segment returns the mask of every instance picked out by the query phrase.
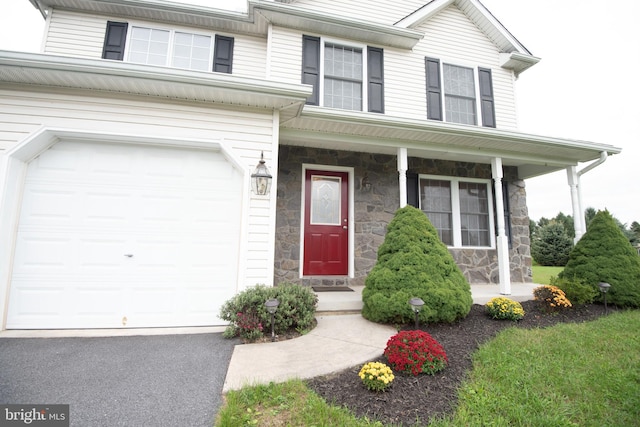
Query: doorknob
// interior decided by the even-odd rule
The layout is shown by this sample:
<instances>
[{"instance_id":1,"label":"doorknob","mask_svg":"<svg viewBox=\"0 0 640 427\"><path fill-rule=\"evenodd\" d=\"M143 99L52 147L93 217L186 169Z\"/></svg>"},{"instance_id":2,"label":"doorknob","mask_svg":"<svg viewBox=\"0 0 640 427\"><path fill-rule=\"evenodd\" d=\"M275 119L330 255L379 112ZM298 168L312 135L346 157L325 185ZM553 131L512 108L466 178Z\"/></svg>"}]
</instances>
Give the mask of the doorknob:
<instances>
[{"instance_id":1,"label":"doorknob","mask_svg":"<svg viewBox=\"0 0 640 427\"><path fill-rule=\"evenodd\" d=\"M344 227L343 225L343 229L345 229L345 230L349 228L345 225Z\"/></svg>"}]
</instances>

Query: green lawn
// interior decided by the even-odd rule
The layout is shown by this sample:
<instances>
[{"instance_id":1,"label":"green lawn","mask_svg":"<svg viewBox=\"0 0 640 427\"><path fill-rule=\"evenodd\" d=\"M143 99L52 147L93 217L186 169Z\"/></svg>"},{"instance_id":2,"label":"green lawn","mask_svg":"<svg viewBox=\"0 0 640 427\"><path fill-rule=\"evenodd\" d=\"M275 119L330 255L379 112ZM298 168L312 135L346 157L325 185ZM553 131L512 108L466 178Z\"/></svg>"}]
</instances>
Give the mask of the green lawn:
<instances>
[{"instance_id":1,"label":"green lawn","mask_svg":"<svg viewBox=\"0 0 640 427\"><path fill-rule=\"evenodd\" d=\"M504 426L637 426L640 414L640 310L615 313L592 322L577 324L561 324L551 328L530 330L509 328L481 347L474 355L474 366L468 380L459 390L460 400L455 413L450 417L431 423L439 427L481 425ZM381 423L355 418L346 411L326 404L322 399L306 388L301 381L290 381L286 383L246 388L228 393L225 407L221 409L216 426L229 427L253 425L284 426L372 426L383 427Z\"/></svg>"},{"instance_id":2,"label":"green lawn","mask_svg":"<svg viewBox=\"0 0 640 427\"><path fill-rule=\"evenodd\" d=\"M559 267L539 266L537 265L532 267L533 278L533 282L542 285L549 284L551 277L556 277L565 267Z\"/></svg>"}]
</instances>

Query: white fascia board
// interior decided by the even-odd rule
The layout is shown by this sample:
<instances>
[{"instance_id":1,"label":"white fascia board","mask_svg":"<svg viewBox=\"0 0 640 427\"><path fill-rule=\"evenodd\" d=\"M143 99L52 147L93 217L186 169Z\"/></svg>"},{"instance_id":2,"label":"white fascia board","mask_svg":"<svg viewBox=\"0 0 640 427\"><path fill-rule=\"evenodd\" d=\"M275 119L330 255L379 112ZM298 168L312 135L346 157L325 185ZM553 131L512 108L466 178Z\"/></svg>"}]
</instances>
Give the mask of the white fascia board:
<instances>
[{"instance_id":1,"label":"white fascia board","mask_svg":"<svg viewBox=\"0 0 640 427\"><path fill-rule=\"evenodd\" d=\"M248 0L250 16L254 10L259 12L272 23L277 25L319 33L324 35L348 37L370 43L407 49L411 49L424 37L423 33L412 29L399 27L395 25L387 25L363 21L341 16L306 10L285 4L268 1Z\"/></svg>"},{"instance_id":2,"label":"white fascia board","mask_svg":"<svg viewBox=\"0 0 640 427\"><path fill-rule=\"evenodd\" d=\"M283 99L281 109L296 103L304 103L312 92L312 88L307 85L286 83L241 77L220 73L200 72L126 63L118 61L86 59L9 51L0 51L0 82L11 81L3 75L3 69L11 69L10 75L21 74L27 77L16 82L41 85L46 84L47 73L59 72L66 73L78 73L96 78L102 76L114 79L108 83L118 90L118 78L132 78L171 84L185 84L198 86L204 88L214 88L266 96L266 97ZM29 79L28 71L39 71L40 75L31 82L25 80Z\"/></svg>"},{"instance_id":3,"label":"white fascia board","mask_svg":"<svg viewBox=\"0 0 640 427\"><path fill-rule=\"evenodd\" d=\"M508 141L516 143L534 143L540 145L559 146L592 151L599 153L604 152L610 155L621 153L621 148L609 145L580 140L576 140L530 134L515 131L484 127L464 125L437 121L412 119L397 117L391 117L377 114L321 108L306 106L300 117L327 120L338 122L361 124L391 128L396 128L400 130L412 130L446 134L499 141Z\"/></svg>"}]
</instances>

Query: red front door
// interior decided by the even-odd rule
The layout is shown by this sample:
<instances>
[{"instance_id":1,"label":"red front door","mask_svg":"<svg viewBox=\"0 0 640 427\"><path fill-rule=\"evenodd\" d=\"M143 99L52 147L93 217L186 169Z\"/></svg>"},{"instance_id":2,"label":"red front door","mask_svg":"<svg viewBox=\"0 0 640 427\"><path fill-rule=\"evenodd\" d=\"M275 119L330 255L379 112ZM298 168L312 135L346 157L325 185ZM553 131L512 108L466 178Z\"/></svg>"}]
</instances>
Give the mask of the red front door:
<instances>
[{"instance_id":1,"label":"red front door","mask_svg":"<svg viewBox=\"0 0 640 427\"><path fill-rule=\"evenodd\" d=\"M348 191L348 173L342 172L307 170L305 177L305 199L304 248L303 275L348 275L348 238L349 234Z\"/></svg>"}]
</instances>

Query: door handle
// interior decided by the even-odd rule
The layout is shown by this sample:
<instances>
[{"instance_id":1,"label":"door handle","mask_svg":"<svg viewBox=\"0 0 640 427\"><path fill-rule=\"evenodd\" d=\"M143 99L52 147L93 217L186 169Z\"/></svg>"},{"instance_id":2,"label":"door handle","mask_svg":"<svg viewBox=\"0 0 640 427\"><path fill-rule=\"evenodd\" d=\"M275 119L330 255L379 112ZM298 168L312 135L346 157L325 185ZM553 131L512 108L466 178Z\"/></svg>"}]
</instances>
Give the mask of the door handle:
<instances>
[{"instance_id":1,"label":"door handle","mask_svg":"<svg viewBox=\"0 0 640 427\"><path fill-rule=\"evenodd\" d=\"M343 225L343 229L345 229L345 230L349 228L345 225L344 227Z\"/></svg>"},{"instance_id":2,"label":"door handle","mask_svg":"<svg viewBox=\"0 0 640 427\"><path fill-rule=\"evenodd\" d=\"M133 257L133 254L124 254L124 256L129 258Z\"/></svg>"}]
</instances>

